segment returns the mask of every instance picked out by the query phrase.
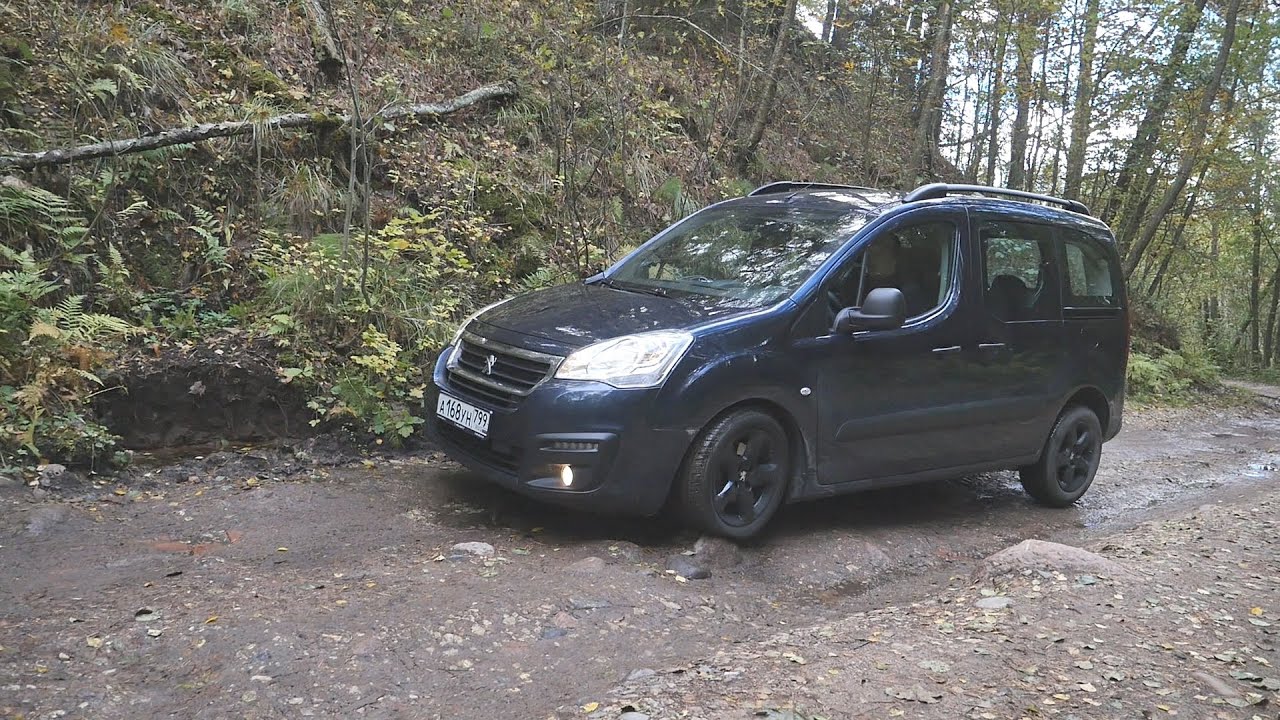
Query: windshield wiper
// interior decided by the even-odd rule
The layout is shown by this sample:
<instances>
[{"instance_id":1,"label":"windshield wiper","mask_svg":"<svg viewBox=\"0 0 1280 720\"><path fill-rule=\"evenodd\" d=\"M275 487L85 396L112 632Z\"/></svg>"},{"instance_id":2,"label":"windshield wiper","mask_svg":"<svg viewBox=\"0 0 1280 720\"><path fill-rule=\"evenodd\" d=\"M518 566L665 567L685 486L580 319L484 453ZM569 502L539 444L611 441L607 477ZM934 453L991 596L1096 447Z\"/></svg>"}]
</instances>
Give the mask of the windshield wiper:
<instances>
[{"instance_id":1,"label":"windshield wiper","mask_svg":"<svg viewBox=\"0 0 1280 720\"><path fill-rule=\"evenodd\" d=\"M618 281L608 277L601 277L595 284L623 291L641 293L653 295L665 298L669 296L666 290L662 288Z\"/></svg>"}]
</instances>

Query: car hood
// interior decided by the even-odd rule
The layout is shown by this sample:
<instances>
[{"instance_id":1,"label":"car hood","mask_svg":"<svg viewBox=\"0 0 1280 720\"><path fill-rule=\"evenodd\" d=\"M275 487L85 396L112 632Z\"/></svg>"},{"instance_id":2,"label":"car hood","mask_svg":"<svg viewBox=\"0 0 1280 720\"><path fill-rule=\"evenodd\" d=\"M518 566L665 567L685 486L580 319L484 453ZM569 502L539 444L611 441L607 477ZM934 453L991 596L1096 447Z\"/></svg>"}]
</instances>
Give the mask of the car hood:
<instances>
[{"instance_id":1,"label":"car hood","mask_svg":"<svg viewBox=\"0 0 1280 720\"><path fill-rule=\"evenodd\" d=\"M479 326L472 329L485 335L485 325L502 330L544 340L568 348L581 347L604 339L641 332L666 329L683 329L706 320L749 312L748 308L728 304L711 297L683 294L677 297L664 297L592 284L578 283L539 290L515 297L486 312L478 318Z\"/></svg>"}]
</instances>

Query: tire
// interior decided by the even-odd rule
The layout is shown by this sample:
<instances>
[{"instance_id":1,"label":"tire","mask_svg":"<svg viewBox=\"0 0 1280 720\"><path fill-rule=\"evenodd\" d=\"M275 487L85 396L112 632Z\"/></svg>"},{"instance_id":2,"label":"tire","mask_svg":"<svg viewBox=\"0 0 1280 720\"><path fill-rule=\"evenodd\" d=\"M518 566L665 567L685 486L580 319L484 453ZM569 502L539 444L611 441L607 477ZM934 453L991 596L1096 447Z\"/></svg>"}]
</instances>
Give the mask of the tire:
<instances>
[{"instance_id":1,"label":"tire","mask_svg":"<svg viewBox=\"0 0 1280 720\"><path fill-rule=\"evenodd\" d=\"M792 453L786 430L773 416L758 410L745 409L732 412L713 421L694 441L677 480L678 503L683 515L689 523L706 532L734 539L745 539L756 535L766 526L784 500L792 469Z\"/></svg>"},{"instance_id":2,"label":"tire","mask_svg":"<svg viewBox=\"0 0 1280 720\"><path fill-rule=\"evenodd\" d=\"M1100 421L1094 411L1082 406L1071 406L1064 410L1055 423L1037 462L1019 469L1021 482L1026 492L1043 505L1059 508L1068 507L1078 500L1090 487L1099 465L1102 446L1102 430Z\"/></svg>"}]
</instances>

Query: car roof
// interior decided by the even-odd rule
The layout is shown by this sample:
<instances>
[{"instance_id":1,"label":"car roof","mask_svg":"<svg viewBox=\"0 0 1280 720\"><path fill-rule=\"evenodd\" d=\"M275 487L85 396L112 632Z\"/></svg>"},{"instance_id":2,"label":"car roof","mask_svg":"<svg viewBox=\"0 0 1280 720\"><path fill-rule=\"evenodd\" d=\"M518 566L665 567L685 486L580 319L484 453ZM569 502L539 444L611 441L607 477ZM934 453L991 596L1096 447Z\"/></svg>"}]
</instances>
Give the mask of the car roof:
<instances>
[{"instance_id":1,"label":"car roof","mask_svg":"<svg viewBox=\"0 0 1280 720\"><path fill-rule=\"evenodd\" d=\"M853 214L876 215L908 205L939 204L958 204L1031 220L1037 220L1097 231L1102 230L1110 238L1110 231L1104 223L1091 215L1082 203L1046 195L986 186L933 184L922 186L908 193L894 190L807 182L785 181L765 184L742 199L750 203L798 205L839 212L842 208Z\"/></svg>"}]
</instances>

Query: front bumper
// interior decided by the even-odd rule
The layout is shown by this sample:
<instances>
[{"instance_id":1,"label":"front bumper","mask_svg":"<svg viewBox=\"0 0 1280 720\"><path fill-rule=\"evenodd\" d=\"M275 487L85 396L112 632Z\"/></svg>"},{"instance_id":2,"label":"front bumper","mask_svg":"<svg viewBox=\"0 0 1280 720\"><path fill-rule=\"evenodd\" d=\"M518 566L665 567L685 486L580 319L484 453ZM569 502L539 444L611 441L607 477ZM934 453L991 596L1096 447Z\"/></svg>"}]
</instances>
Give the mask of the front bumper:
<instances>
[{"instance_id":1,"label":"front bumper","mask_svg":"<svg viewBox=\"0 0 1280 720\"><path fill-rule=\"evenodd\" d=\"M432 377L438 390L492 412L487 436L484 440L435 416L434 405L429 406L428 431L449 455L487 480L530 497L568 507L613 514L654 515L662 508L691 439L689 431L653 427L652 413L656 389L622 390L601 383L547 380L511 409L501 408L449 382L446 351L438 360ZM573 484L566 488L560 483L560 466L573 467Z\"/></svg>"}]
</instances>

